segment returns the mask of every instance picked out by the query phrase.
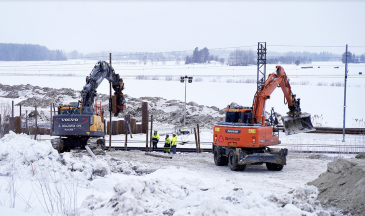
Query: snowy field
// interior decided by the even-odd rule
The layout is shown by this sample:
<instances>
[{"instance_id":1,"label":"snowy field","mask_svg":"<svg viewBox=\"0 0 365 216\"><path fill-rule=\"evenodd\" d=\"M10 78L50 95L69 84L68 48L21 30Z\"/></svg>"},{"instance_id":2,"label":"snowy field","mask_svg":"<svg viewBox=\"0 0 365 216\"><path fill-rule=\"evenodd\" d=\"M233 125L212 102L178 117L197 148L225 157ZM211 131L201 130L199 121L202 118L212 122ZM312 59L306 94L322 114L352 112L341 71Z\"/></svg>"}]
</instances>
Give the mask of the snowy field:
<instances>
[{"instance_id":1,"label":"snowy field","mask_svg":"<svg viewBox=\"0 0 365 216\"><path fill-rule=\"evenodd\" d=\"M119 61L112 64L115 69L125 80L125 89L124 93L136 97L150 96L155 97L161 97L169 100L174 99L184 101L184 84L179 83L179 77L183 75L194 76L193 83L187 84L187 102L192 101L201 104L222 108L233 102L246 106L252 106L253 97L256 89L256 74L257 66L237 67L232 67L215 63L204 65L185 65L181 61L179 65L174 62L168 62L164 65L160 62L144 65L137 62L133 65ZM318 126L342 127L343 123L344 88L344 64L340 62L313 62L312 64L298 65L283 65L292 85L292 90L301 100L302 111L307 112L316 117L314 124ZM96 61L71 60L56 62L0 62L0 83L10 85L29 84L42 87L63 88L71 88L80 91L85 83L85 78L91 71ZM346 127L364 127L365 111L364 113L365 103L361 99L365 90L365 64L350 64L347 89ZM273 106L278 113L284 114L288 111L287 106L283 104L284 96L280 89L276 89L271 96L266 105L268 112ZM104 81L98 89L98 92L108 94L109 90L108 82ZM275 71L275 65L268 64L267 69L267 75ZM314 68L300 69L309 66ZM166 79L173 79L167 82ZM358 74L363 71L363 75ZM136 79L139 75L140 79Z\"/></svg>"}]
</instances>

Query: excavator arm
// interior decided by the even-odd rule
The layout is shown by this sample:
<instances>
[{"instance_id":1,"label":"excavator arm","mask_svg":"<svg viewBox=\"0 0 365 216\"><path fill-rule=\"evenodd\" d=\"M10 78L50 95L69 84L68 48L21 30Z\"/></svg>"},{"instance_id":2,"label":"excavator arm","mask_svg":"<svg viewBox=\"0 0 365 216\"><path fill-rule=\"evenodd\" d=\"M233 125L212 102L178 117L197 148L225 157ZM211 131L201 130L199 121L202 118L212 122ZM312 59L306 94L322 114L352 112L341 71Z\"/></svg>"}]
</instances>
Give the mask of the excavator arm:
<instances>
[{"instance_id":1,"label":"excavator arm","mask_svg":"<svg viewBox=\"0 0 365 216\"><path fill-rule=\"evenodd\" d=\"M295 94L292 93L290 84L286 74L283 67L279 66L276 66L276 73L270 74L264 85L256 92L254 99L252 118L252 123L260 123L265 126L265 117L263 111L265 104L266 100L269 99L272 93L279 85L283 92L288 105L289 111L287 116L282 117L286 133L289 135L292 134L304 132L313 131L314 129L311 122L310 114L304 113L301 112L300 103L300 98L297 99Z\"/></svg>"},{"instance_id":2,"label":"excavator arm","mask_svg":"<svg viewBox=\"0 0 365 216\"><path fill-rule=\"evenodd\" d=\"M104 61L98 61L91 72L89 76L86 77L86 83L81 93L83 106L86 107L93 107L94 99L96 95L97 89L103 80L106 79L111 83L114 90L114 94L117 100L116 108L117 106L117 111L116 115L121 112L125 109L125 100L122 91L124 87L123 79L118 76L120 75L115 73L114 68Z\"/></svg>"}]
</instances>

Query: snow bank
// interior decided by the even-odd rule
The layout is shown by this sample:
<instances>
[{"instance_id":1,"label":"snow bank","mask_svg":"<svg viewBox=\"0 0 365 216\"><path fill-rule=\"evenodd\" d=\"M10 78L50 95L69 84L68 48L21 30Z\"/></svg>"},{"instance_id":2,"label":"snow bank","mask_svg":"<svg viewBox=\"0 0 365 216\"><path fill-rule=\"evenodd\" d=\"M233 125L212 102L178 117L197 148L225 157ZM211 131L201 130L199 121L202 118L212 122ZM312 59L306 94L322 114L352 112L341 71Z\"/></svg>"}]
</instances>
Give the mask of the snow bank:
<instances>
[{"instance_id":1,"label":"snow bank","mask_svg":"<svg viewBox=\"0 0 365 216\"><path fill-rule=\"evenodd\" d=\"M170 215L178 216L189 215L292 215L324 215L329 214L322 210L320 203L316 199L318 192L314 186L308 186L294 190L289 193L267 195L267 194L242 188L229 189L228 183L222 182L221 187L212 187L211 180L199 173L183 168L170 167L158 170L151 174L143 176L134 176L115 184L112 196L108 198L96 197L91 194L86 198L82 204L81 215Z\"/></svg>"},{"instance_id":2,"label":"snow bank","mask_svg":"<svg viewBox=\"0 0 365 216\"><path fill-rule=\"evenodd\" d=\"M28 173L29 175L32 170L31 164L37 163L38 164L42 164L57 160L59 156L56 150L53 149L50 142L45 142L41 143L29 138L26 134L18 135L13 132L11 130L10 133L5 135L0 141L0 175L8 175L12 173L20 172L24 174Z\"/></svg>"},{"instance_id":3,"label":"snow bank","mask_svg":"<svg viewBox=\"0 0 365 216\"><path fill-rule=\"evenodd\" d=\"M107 161L102 159L95 161L86 154L84 153L65 153L60 155L51 145L50 141L39 142L30 138L24 134L17 135L11 131L11 132L0 139L0 175L21 174L23 178L31 177L46 170L49 172L65 179L87 180L99 176L103 177L111 172Z\"/></svg>"}]
</instances>

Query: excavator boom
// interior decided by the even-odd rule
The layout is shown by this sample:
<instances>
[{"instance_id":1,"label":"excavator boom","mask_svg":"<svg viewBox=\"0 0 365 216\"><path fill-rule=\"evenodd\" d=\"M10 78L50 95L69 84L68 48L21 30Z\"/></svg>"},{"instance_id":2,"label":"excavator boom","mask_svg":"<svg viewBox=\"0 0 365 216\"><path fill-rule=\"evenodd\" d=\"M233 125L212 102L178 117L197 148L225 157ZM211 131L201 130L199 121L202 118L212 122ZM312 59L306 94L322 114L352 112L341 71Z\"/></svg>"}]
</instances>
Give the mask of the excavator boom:
<instances>
[{"instance_id":1,"label":"excavator boom","mask_svg":"<svg viewBox=\"0 0 365 216\"><path fill-rule=\"evenodd\" d=\"M86 83L81 93L82 98L83 106L88 107L93 107L94 101L98 87L105 78L111 83L114 90L114 94L116 97L116 107L117 111L115 114L117 117L117 114L122 112L125 108L125 100L122 91L124 87L123 79L118 76L120 75L115 73L114 68L104 61L98 61L94 67L90 74L86 79Z\"/></svg>"},{"instance_id":2,"label":"excavator boom","mask_svg":"<svg viewBox=\"0 0 365 216\"><path fill-rule=\"evenodd\" d=\"M300 98L297 99L295 94L292 93L290 84L283 67L279 66L276 66L276 73L270 74L264 85L257 91L255 97L253 107L253 114L252 123L260 123L265 126L265 119L263 114L263 110L266 100L270 98L271 94L279 85L283 92L288 105L289 111L287 116L282 117L283 122L286 135L289 135L307 132L315 130L311 122L311 118L310 114L301 112L300 103Z\"/></svg>"}]
</instances>

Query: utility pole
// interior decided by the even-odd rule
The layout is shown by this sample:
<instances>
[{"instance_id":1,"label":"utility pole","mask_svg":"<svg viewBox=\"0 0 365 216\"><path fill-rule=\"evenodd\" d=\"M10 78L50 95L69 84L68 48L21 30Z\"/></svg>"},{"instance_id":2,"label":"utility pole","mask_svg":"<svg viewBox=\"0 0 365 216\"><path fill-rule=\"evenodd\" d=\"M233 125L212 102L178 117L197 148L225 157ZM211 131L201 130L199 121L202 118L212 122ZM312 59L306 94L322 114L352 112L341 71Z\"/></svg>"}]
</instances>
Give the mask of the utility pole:
<instances>
[{"instance_id":1,"label":"utility pole","mask_svg":"<svg viewBox=\"0 0 365 216\"><path fill-rule=\"evenodd\" d=\"M345 74L344 91L344 103L343 120L343 141L341 142L345 142L345 121L346 117L345 119L346 113L346 89L347 81L348 65L348 46L346 43L346 47L345 64Z\"/></svg>"},{"instance_id":2,"label":"utility pole","mask_svg":"<svg viewBox=\"0 0 365 216\"><path fill-rule=\"evenodd\" d=\"M189 77L186 75L185 77L181 77L181 83L185 83L185 98L184 113L184 126L185 128L186 116L186 88L187 84L186 81L188 80L189 83L193 83L192 82L193 77Z\"/></svg>"}]
</instances>

